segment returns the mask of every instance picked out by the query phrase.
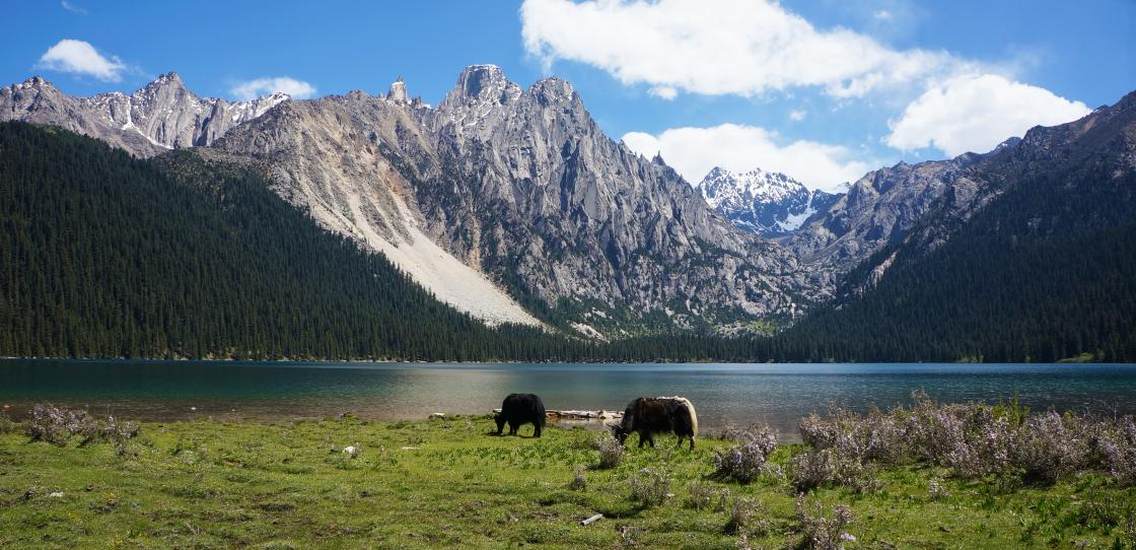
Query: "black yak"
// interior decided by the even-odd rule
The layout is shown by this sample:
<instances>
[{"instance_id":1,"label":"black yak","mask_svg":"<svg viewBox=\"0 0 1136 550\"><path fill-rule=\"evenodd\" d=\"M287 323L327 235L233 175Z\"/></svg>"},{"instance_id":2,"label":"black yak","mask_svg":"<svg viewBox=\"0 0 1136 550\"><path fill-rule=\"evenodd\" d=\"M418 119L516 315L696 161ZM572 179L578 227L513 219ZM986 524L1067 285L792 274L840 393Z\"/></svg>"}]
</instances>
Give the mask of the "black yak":
<instances>
[{"instance_id":1,"label":"black yak","mask_svg":"<svg viewBox=\"0 0 1136 550\"><path fill-rule=\"evenodd\" d=\"M510 430L509 435L516 435L519 427L530 422L534 427L534 437L540 438L546 419L546 412L542 401L539 396L532 394L509 394L502 403L501 411L495 418L497 429L497 435L501 435L505 424L508 423Z\"/></svg>"},{"instance_id":2,"label":"black yak","mask_svg":"<svg viewBox=\"0 0 1136 550\"><path fill-rule=\"evenodd\" d=\"M688 438L690 443L690 449L693 450L698 429L698 424L696 412L691 402L683 397L640 397L631 402L625 410L621 424L612 428L615 436L623 444L632 431L639 433L639 446L649 443L653 447L655 446L653 434L672 432L678 437L678 445Z\"/></svg>"}]
</instances>

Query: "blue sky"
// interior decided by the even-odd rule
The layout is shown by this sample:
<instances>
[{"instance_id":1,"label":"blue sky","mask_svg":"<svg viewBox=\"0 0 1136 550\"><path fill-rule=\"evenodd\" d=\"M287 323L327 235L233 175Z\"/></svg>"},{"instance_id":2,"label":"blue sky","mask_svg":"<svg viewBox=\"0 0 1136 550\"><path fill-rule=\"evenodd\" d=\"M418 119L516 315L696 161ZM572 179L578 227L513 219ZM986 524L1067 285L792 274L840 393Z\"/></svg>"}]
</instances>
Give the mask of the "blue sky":
<instances>
[{"instance_id":1,"label":"blue sky","mask_svg":"<svg viewBox=\"0 0 1136 550\"><path fill-rule=\"evenodd\" d=\"M396 75L404 75L410 92L436 104L453 85L462 67L476 63L495 63L523 87L548 74L570 80L606 133L644 152L658 151L691 180L718 163L738 171L754 167L784 171L813 187L832 188L879 165L951 156L967 150L983 150L1037 123L1054 124L1077 118L1093 107L1114 102L1136 85L1136 1L1120 0L1002 2L886 0L817 0L771 3L761 0L601 2L558 0L372 3L368 2L121 2L70 0L12 3L4 8L10 24L1 36L0 81L12 83L40 73L68 93L86 95L112 90L132 91L160 73L175 69L199 95L233 98L243 83L263 79L265 93L275 86L322 95L358 89L382 94ZM98 58L75 44L53 50L64 39L86 43Z\"/></svg>"}]
</instances>

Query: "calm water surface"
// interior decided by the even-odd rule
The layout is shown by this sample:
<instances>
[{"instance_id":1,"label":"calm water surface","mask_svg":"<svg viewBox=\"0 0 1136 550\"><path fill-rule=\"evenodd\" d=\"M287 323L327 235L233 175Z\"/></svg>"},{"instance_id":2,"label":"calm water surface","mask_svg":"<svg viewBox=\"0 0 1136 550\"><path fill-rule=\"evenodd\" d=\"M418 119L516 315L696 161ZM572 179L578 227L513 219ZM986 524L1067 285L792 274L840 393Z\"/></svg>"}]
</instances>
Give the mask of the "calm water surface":
<instances>
[{"instance_id":1,"label":"calm water surface","mask_svg":"<svg viewBox=\"0 0 1136 550\"><path fill-rule=\"evenodd\" d=\"M766 422L783 434L793 436L799 417L835 404L860 410L910 402L911 391L922 388L939 401L1000 401L1016 396L1034 409L1083 410L1108 413L1136 413L1136 365L803 364L423 364L0 360L0 402L12 416L22 416L34 402L47 401L137 419L168 420L202 417L267 419L271 420L329 416L345 412L376 419L418 419L435 412L480 415L499 405L503 396L512 392L539 393L549 409L622 409L634 396L685 394L697 405L701 423L708 428Z\"/></svg>"}]
</instances>

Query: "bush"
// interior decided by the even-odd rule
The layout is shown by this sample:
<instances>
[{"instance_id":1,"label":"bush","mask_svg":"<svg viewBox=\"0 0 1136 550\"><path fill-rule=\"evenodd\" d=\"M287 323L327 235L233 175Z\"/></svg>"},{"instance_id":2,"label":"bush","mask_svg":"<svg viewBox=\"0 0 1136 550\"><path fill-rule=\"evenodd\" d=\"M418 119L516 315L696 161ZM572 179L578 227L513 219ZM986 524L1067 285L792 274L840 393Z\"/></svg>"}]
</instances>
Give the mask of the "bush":
<instances>
[{"instance_id":1,"label":"bush","mask_svg":"<svg viewBox=\"0 0 1136 550\"><path fill-rule=\"evenodd\" d=\"M97 430L94 419L85 411L63 409L47 404L35 404L31 416L26 426L26 434L34 441L42 441L61 446L65 446L73 435L91 433Z\"/></svg>"},{"instance_id":2,"label":"bush","mask_svg":"<svg viewBox=\"0 0 1136 550\"><path fill-rule=\"evenodd\" d=\"M950 496L950 492L943 485L942 481L938 479L931 479L928 484L928 495L931 500L940 500Z\"/></svg>"},{"instance_id":3,"label":"bush","mask_svg":"<svg viewBox=\"0 0 1136 550\"><path fill-rule=\"evenodd\" d=\"M587 483L585 472L585 468L582 466L575 466L573 478L568 484L568 488L572 490L582 490L586 489Z\"/></svg>"},{"instance_id":4,"label":"bush","mask_svg":"<svg viewBox=\"0 0 1136 550\"><path fill-rule=\"evenodd\" d=\"M1016 442L1011 448L1011 460L1023 473L1026 480L1047 483L1055 483L1060 478L1089 467L1092 448L1090 439L1088 435L1090 427L1071 415L1066 417L1053 411L1042 415L1029 417L1018 431Z\"/></svg>"},{"instance_id":5,"label":"bush","mask_svg":"<svg viewBox=\"0 0 1136 550\"><path fill-rule=\"evenodd\" d=\"M749 498L736 498L730 510L730 517L724 528L726 534L752 533L763 537L769 530L768 522L765 518L766 512L760 502Z\"/></svg>"},{"instance_id":6,"label":"bush","mask_svg":"<svg viewBox=\"0 0 1136 550\"><path fill-rule=\"evenodd\" d=\"M0 434L17 433L21 430L21 425L10 418L6 413L0 412Z\"/></svg>"},{"instance_id":7,"label":"bush","mask_svg":"<svg viewBox=\"0 0 1136 550\"><path fill-rule=\"evenodd\" d=\"M599 452L599 468L604 469L609 469L618 466L622 460L624 453L624 446L609 432L605 431L596 438L593 443L594 448Z\"/></svg>"},{"instance_id":8,"label":"bush","mask_svg":"<svg viewBox=\"0 0 1136 550\"><path fill-rule=\"evenodd\" d=\"M651 468L644 468L630 478L630 496L631 500L645 507L649 507L663 503L669 495L670 485L670 479L665 472Z\"/></svg>"},{"instance_id":9,"label":"bush","mask_svg":"<svg viewBox=\"0 0 1136 550\"><path fill-rule=\"evenodd\" d=\"M1104 467L1116 479L1118 483L1125 486L1136 485L1136 420L1131 416L1124 416L1113 425L1102 428L1096 438L1096 446Z\"/></svg>"},{"instance_id":10,"label":"bush","mask_svg":"<svg viewBox=\"0 0 1136 550\"><path fill-rule=\"evenodd\" d=\"M833 448L839 455L852 457L860 461L869 460L892 463L899 462L907 456L908 452L904 431L895 416L882 413L877 410L871 411L868 415L862 416L840 409L834 409L826 419L814 414L805 417L799 424L799 430L804 441L815 449Z\"/></svg>"},{"instance_id":11,"label":"bush","mask_svg":"<svg viewBox=\"0 0 1136 550\"><path fill-rule=\"evenodd\" d=\"M1012 481L1048 484L1080 471L1096 469L1108 470L1122 485L1136 482L1136 425L1129 416L1114 422L1094 420L1087 417L1053 412L1033 416L1016 401L1001 405L963 404L939 405L921 393L915 393L915 406L908 409L899 407L888 412L872 411L863 416L836 409L827 416L809 415L800 422L799 429L804 441L814 449L813 453L798 457L794 464L794 484L804 491L828 483L862 486L870 480L870 465L875 464L893 465L914 460L949 468L953 475L966 479L993 478L1012 486Z\"/></svg>"},{"instance_id":12,"label":"bush","mask_svg":"<svg viewBox=\"0 0 1136 550\"><path fill-rule=\"evenodd\" d=\"M721 479L731 479L743 484L749 483L761 475L769 454L776 448L776 437L768 427L756 431L748 432L743 437L741 444L730 449L717 452L714 458L715 476Z\"/></svg>"},{"instance_id":13,"label":"bush","mask_svg":"<svg viewBox=\"0 0 1136 550\"><path fill-rule=\"evenodd\" d=\"M826 515L820 502L807 502L803 494L796 501L797 514L799 525L799 530L802 535L801 547L819 550L836 550L843 549L844 542L856 541L855 537L844 530L852 522L853 518L851 511L847 506L841 505L835 506L831 514Z\"/></svg>"},{"instance_id":14,"label":"bush","mask_svg":"<svg viewBox=\"0 0 1136 550\"><path fill-rule=\"evenodd\" d=\"M687 507L698 510L714 508L721 509L726 509L726 503L730 493L728 489L715 487L700 481L693 481L688 486L688 494L686 502Z\"/></svg>"},{"instance_id":15,"label":"bush","mask_svg":"<svg viewBox=\"0 0 1136 550\"><path fill-rule=\"evenodd\" d=\"M119 455L125 454L127 441L137 436L139 429L138 424L131 422L119 422L111 415L104 421L98 421L83 410L72 410L64 409L47 404L36 404L33 408L31 417L26 425L25 432L33 441L42 441L61 446L66 445L74 435L81 436L80 446L101 442L109 442L114 444Z\"/></svg>"},{"instance_id":16,"label":"bush","mask_svg":"<svg viewBox=\"0 0 1136 550\"><path fill-rule=\"evenodd\" d=\"M876 489L879 483L870 467L854 457L841 456L836 449L829 448L816 451L811 451L795 456L792 462L791 481L797 492L804 493L823 486L840 485L852 488L860 492L868 492Z\"/></svg>"}]
</instances>

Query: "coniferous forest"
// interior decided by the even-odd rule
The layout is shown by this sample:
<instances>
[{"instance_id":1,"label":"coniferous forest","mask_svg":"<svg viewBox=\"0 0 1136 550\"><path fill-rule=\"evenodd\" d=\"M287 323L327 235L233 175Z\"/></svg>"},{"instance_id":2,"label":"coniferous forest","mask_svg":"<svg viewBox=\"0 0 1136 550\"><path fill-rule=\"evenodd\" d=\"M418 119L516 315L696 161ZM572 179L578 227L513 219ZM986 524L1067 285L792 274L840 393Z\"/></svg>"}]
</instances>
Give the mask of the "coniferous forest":
<instances>
[{"instance_id":1,"label":"coniferous forest","mask_svg":"<svg viewBox=\"0 0 1136 550\"><path fill-rule=\"evenodd\" d=\"M941 247L919 253L897 244L879 254L897 253L897 262L875 287L824 307L777 335L727 338L694 334L662 334L606 343L589 342L519 325L491 328L439 302L380 255L361 251L349 240L322 230L307 214L278 198L255 172L204 158L193 150L173 152L151 160L139 160L95 140L54 128L7 122L0 129L0 356L390 359L412 360L819 361L1053 361L1087 354L1102 361L1136 361L1136 226L1132 180L1116 181L1091 164L1012 185Z\"/></svg>"}]
</instances>

